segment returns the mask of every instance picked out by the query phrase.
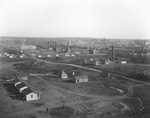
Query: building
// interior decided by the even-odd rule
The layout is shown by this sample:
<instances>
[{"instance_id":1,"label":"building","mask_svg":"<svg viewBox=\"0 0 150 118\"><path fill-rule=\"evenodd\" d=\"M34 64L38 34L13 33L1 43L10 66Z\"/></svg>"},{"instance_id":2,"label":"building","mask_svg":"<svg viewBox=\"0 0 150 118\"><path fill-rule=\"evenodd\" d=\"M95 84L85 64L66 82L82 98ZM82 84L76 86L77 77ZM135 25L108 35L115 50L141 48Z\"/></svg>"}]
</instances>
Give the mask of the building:
<instances>
[{"instance_id":1,"label":"building","mask_svg":"<svg viewBox=\"0 0 150 118\"><path fill-rule=\"evenodd\" d=\"M33 91L22 82L18 79L14 79L16 80L13 80L14 86L17 88L21 95L23 95L23 100L27 101L36 100L40 99L40 93L38 93L34 91Z\"/></svg>"},{"instance_id":2,"label":"building","mask_svg":"<svg viewBox=\"0 0 150 118\"><path fill-rule=\"evenodd\" d=\"M58 48L57 47L53 47L53 51L56 52L58 52Z\"/></svg>"},{"instance_id":3,"label":"building","mask_svg":"<svg viewBox=\"0 0 150 118\"><path fill-rule=\"evenodd\" d=\"M72 53L70 52L68 52L64 54L66 55L64 56L76 56Z\"/></svg>"},{"instance_id":4,"label":"building","mask_svg":"<svg viewBox=\"0 0 150 118\"><path fill-rule=\"evenodd\" d=\"M38 55L38 58L42 58L42 55Z\"/></svg>"},{"instance_id":5,"label":"building","mask_svg":"<svg viewBox=\"0 0 150 118\"><path fill-rule=\"evenodd\" d=\"M92 66L96 65L100 65L100 61L99 60L95 58L90 58L92 59L85 59L83 63L85 65L94 65Z\"/></svg>"},{"instance_id":6,"label":"building","mask_svg":"<svg viewBox=\"0 0 150 118\"><path fill-rule=\"evenodd\" d=\"M16 87L17 88L19 92L21 92L25 89L28 88L25 84L21 82L22 83L17 84Z\"/></svg>"},{"instance_id":7,"label":"building","mask_svg":"<svg viewBox=\"0 0 150 118\"><path fill-rule=\"evenodd\" d=\"M88 82L88 76L86 75L81 75L79 76L74 76L74 82L77 83Z\"/></svg>"},{"instance_id":8,"label":"building","mask_svg":"<svg viewBox=\"0 0 150 118\"><path fill-rule=\"evenodd\" d=\"M100 62L102 64L106 64L104 65L110 64L111 61L108 59L101 59Z\"/></svg>"},{"instance_id":9,"label":"building","mask_svg":"<svg viewBox=\"0 0 150 118\"><path fill-rule=\"evenodd\" d=\"M22 58L25 58L26 57L25 54L23 54L18 57Z\"/></svg>"},{"instance_id":10,"label":"building","mask_svg":"<svg viewBox=\"0 0 150 118\"><path fill-rule=\"evenodd\" d=\"M9 58L15 58L15 56L16 55L13 54L9 55Z\"/></svg>"},{"instance_id":11,"label":"building","mask_svg":"<svg viewBox=\"0 0 150 118\"><path fill-rule=\"evenodd\" d=\"M68 76L63 70L61 73L61 77L59 78L63 79L67 79L68 77Z\"/></svg>"},{"instance_id":12,"label":"building","mask_svg":"<svg viewBox=\"0 0 150 118\"><path fill-rule=\"evenodd\" d=\"M50 70L50 74L51 72L50 76L56 78L67 79L68 78L68 74L64 71L59 69L54 69L56 70Z\"/></svg>"},{"instance_id":13,"label":"building","mask_svg":"<svg viewBox=\"0 0 150 118\"><path fill-rule=\"evenodd\" d=\"M100 61L96 61L95 64L96 65L100 65Z\"/></svg>"},{"instance_id":14,"label":"building","mask_svg":"<svg viewBox=\"0 0 150 118\"><path fill-rule=\"evenodd\" d=\"M47 55L47 57L53 57L51 55Z\"/></svg>"},{"instance_id":15,"label":"building","mask_svg":"<svg viewBox=\"0 0 150 118\"><path fill-rule=\"evenodd\" d=\"M128 61L122 61L119 63L124 64L128 63L126 62Z\"/></svg>"},{"instance_id":16,"label":"building","mask_svg":"<svg viewBox=\"0 0 150 118\"><path fill-rule=\"evenodd\" d=\"M28 101L36 100L40 99L40 93L35 92L30 89L31 88L27 88L23 90L22 90L21 94L23 95L23 100Z\"/></svg>"}]
</instances>

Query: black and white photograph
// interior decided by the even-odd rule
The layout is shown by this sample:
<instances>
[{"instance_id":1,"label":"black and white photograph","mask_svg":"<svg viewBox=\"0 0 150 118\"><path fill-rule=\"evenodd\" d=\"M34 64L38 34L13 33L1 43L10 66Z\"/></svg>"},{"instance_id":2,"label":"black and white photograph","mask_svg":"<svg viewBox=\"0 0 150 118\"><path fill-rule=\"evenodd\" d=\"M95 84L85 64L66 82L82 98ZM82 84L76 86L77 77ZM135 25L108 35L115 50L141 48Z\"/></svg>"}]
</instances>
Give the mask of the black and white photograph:
<instances>
[{"instance_id":1,"label":"black and white photograph","mask_svg":"<svg viewBox=\"0 0 150 118\"><path fill-rule=\"evenodd\" d=\"M150 0L0 0L0 118L150 118Z\"/></svg>"}]
</instances>

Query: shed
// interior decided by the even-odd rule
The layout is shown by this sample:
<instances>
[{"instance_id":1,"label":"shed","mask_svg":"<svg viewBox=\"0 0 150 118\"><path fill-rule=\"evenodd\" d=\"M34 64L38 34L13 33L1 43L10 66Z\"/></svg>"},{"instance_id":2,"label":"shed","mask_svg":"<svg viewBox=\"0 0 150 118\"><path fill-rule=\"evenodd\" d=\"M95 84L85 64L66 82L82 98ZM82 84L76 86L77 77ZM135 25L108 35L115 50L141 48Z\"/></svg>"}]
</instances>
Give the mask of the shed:
<instances>
[{"instance_id":1,"label":"shed","mask_svg":"<svg viewBox=\"0 0 150 118\"><path fill-rule=\"evenodd\" d=\"M74 82L77 83L88 82L88 76L86 75L82 75L80 76L74 76Z\"/></svg>"},{"instance_id":2,"label":"shed","mask_svg":"<svg viewBox=\"0 0 150 118\"><path fill-rule=\"evenodd\" d=\"M17 88L19 92L23 92L21 91L25 89L28 88L25 84L21 82L20 84L16 85L16 89Z\"/></svg>"},{"instance_id":3,"label":"shed","mask_svg":"<svg viewBox=\"0 0 150 118\"><path fill-rule=\"evenodd\" d=\"M29 88L24 89L21 93L23 94L24 98L23 99L27 101L36 100L40 99L40 94L33 91Z\"/></svg>"}]
</instances>

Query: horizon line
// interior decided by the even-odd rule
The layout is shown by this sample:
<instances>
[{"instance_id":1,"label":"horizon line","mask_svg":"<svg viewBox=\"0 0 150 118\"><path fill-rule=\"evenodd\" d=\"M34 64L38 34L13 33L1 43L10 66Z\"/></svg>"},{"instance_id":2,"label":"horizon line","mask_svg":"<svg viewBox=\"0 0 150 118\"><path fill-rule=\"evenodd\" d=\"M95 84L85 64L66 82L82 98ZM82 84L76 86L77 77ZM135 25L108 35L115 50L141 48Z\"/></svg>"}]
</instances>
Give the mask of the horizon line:
<instances>
[{"instance_id":1,"label":"horizon line","mask_svg":"<svg viewBox=\"0 0 150 118\"><path fill-rule=\"evenodd\" d=\"M87 38L91 39L89 38L94 39L104 39L102 40L106 39L119 40L150 40L150 39L146 38L141 39L135 38L112 38L102 37L104 38L100 37L87 37L89 36L85 37L81 37L77 36L78 37L73 37L67 36L69 37L63 36L59 37L61 36L56 37L54 36L49 37L47 36L43 37L35 36L0 36L0 38L5 38L3 37L8 38L84 38L89 39Z\"/></svg>"}]
</instances>

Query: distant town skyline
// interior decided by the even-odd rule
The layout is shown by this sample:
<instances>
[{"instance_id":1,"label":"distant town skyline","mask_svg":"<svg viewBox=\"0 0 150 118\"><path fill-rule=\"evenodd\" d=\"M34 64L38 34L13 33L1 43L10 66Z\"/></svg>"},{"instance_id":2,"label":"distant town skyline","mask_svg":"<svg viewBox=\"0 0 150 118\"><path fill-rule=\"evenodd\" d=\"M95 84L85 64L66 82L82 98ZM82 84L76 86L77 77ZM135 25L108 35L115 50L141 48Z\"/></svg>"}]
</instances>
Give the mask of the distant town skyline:
<instances>
[{"instance_id":1,"label":"distant town skyline","mask_svg":"<svg viewBox=\"0 0 150 118\"><path fill-rule=\"evenodd\" d=\"M150 19L149 15L150 7L149 9L150 4L149 0L2 0L0 3L0 36L29 37L82 37L97 38L128 39L150 39L150 25L149 23Z\"/></svg>"}]
</instances>

